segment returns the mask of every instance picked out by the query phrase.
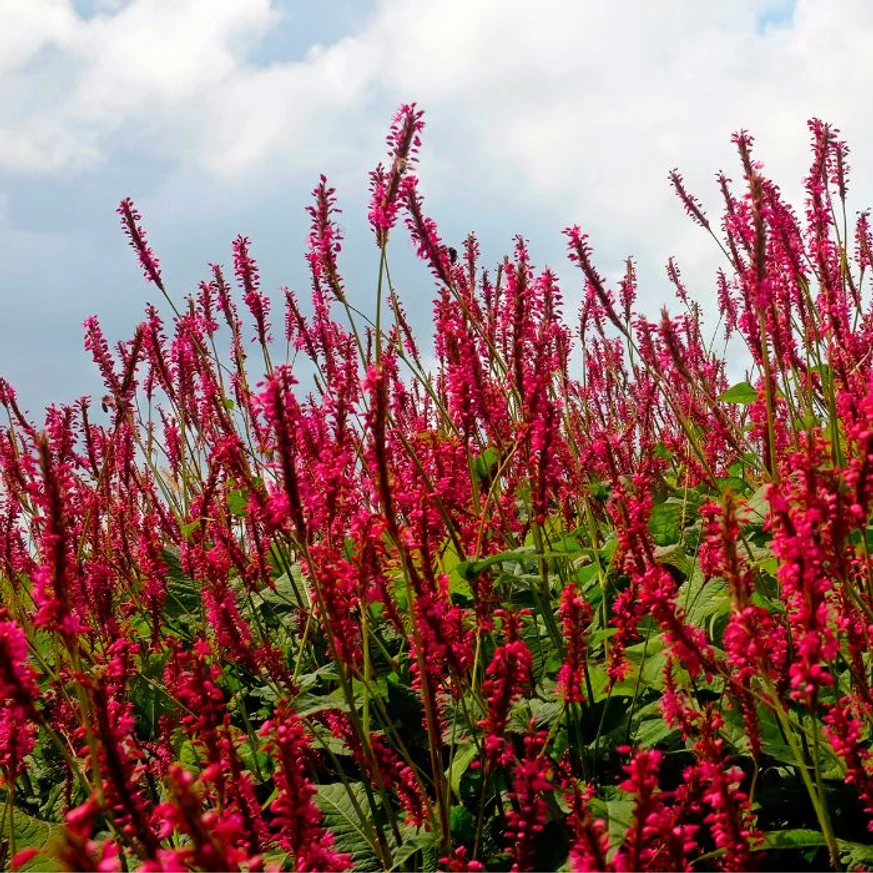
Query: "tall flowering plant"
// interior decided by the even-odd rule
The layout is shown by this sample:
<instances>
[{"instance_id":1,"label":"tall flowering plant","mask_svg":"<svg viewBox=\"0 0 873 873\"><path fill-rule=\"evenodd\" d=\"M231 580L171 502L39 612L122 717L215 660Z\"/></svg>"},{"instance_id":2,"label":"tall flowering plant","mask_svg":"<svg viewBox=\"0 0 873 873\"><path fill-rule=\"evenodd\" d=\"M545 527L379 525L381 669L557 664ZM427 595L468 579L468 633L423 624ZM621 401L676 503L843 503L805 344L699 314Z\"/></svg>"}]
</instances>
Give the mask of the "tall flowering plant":
<instances>
[{"instance_id":1,"label":"tall flowering plant","mask_svg":"<svg viewBox=\"0 0 873 873\"><path fill-rule=\"evenodd\" d=\"M765 174L748 133L736 134L740 181L718 176L723 213L712 220L676 170L668 178L686 212L724 254L716 285L724 338L746 345L746 378L730 385L737 364L716 353L676 260L665 267L677 304L652 321L636 310L639 280L631 258L614 289L602 277L583 229L567 228L568 256L581 272L582 306L568 324L555 272L537 268L523 237L496 267L485 268L476 236L448 247L428 212L416 171L425 126L420 108L406 104L391 122L387 159L371 173L368 217L376 242L377 296L368 313L355 306L342 273L338 194L322 176L313 191L307 252L311 281L308 304L289 288L276 299L263 290L252 241L236 237L229 270L216 263L188 296L173 293L129 197L117 211L145 278L170 309L149 304L131 339L111 345L95 316L85 323L85 344L105 382L99 410L90 399L47 408L42 424L25 415L11 386L0 379L0 643L0 862L14 869L619 870L869 867L873 862L871 499L873 495L873 243L868 212L848 224L848 149L832 126L811 121L812 157L803 209L797 213ZM391 278L391 252L404 228L435 281L433 357L417 336Z\"/></svg>"}]
</instances>

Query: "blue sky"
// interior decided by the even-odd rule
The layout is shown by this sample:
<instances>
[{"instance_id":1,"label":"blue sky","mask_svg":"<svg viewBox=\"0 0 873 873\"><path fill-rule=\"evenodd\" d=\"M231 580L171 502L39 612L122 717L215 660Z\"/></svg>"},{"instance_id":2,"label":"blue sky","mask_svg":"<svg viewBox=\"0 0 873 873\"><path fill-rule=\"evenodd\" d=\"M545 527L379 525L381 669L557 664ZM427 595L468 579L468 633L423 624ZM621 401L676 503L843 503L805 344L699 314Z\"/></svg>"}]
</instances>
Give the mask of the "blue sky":
<instances>
[{"instance_id":1,"label":"blue sky","mask_svg":"<svg viewBox=\"0 0 873 873\"><path fill-rule=\"evenodd\" d=\"M839 125L853 149L854 206L873 205L873 122L867 108L873 73L873 5L863 0L738 0L729 4L603 0L403 0L307 2L252 0L0 0L5 20L0 46L0 368L35 414L47 403L102 392L93 366L82 346L82 321L97 312L111 341L130 336L154 290L145 284L118 228L114 207L128 193L135 198L175 295L193 290L210 261L230 262L230 242L238 232L251 237L267 291L287 283L305 298L308 286L303 260L309 192L323 171L339 189L347 240L342 267L362 307L371 304L377 260L365 219L368 170L382 157L384 134L396 105L414 99L428 112L421 174L429 208L449 242L477 230L488 260L498 261L517 232L530 238L535 263L557 267L572 316L580 284L564 258L561 228L577 222L590 233L601 270L613 276L629 253L639 259L642 304L651 311L672 300L662 264L675 253L695 293L711 307L714 270L719 263L711 242L684 217L666 182L666 172L678 165L706 203L716 205L713 174L720 167L737 174L729 134L742 126L757 134L759 155L786 192L798 198L807 155L806 119L816 114ZM425 332L434 289L426 268L416 265L399 234L391 262L408 309Z\"/></svg>"}]
</instances>

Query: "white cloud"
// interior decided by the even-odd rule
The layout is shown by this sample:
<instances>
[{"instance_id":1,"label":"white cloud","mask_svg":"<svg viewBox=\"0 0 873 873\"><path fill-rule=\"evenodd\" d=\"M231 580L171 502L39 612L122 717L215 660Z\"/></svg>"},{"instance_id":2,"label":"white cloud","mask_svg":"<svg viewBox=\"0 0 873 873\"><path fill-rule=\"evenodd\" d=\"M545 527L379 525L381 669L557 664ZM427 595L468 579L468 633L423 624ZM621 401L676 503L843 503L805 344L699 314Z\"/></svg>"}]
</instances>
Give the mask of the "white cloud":
<instances>
[{"instance_id":1,"label":"white cloud","mask_svg":"<svg viewBox=\"0 0 873 873\"><path fill-rule=\"evenodd\" d=\"M52 171L98 166L116 144L149 144L166 158L184 150L186 119L200 111L204 100L221 100L221 92L241 70L246 56L279 17L269 0L133 0L126 5L104 4L89 18L76 15L70 0L2 0L5 37L0 37L0 113L0 167L13 170Z\"/></svg>"},{"instance_id":2,"label":"white cloud","mask_svg":"<svg viewBox=\"0 0 873 873\"><path fill-rule=\"evenodd\" d=\"M46 46L55 44L62 45L68 44L76 28L78 21L68 0L4 0L0 10L5 24L0 33L0 77L25 63Z\"/></svg>"},{"instance_id":3,"label":"white cloud","mask_svg":"<svg viewBox=\"0 0 873 873\"><path fill-rule=\"evenodd\" d=\"M717 207L712 173L736 168L728 136L743 126L758 136L759 156L795 196L808 153L804 121L816 113L839 124L861 160L857 177L861 206L873 198L873 116L867 111L873 78L873 7L867 0L799 0L793 12L786 0L742 0L723 4L684 0L541 0L382 0L361 31L292 61L256 65L251 51L279 18L271 0L133 0L122 6L110 2L88 20L75 14L69 0L0 0L6 24L0 36L0 166L14 172L67 171L99 166L114 149L132 147L234 179L265 166L276 177L328 163L360 170L369 165L385 127L384 107L414 98L429 111L436 146L427 146L424 174L432 190L450 191L458 179L522 203L547 203L560 225L577 221L591 230L613 268L621 255L634 252L656 269L676 249L692 279L709 273L711 245L683 221L664 177L673 165L682 168L691 188Z\"/></svg>"}]
</instances>

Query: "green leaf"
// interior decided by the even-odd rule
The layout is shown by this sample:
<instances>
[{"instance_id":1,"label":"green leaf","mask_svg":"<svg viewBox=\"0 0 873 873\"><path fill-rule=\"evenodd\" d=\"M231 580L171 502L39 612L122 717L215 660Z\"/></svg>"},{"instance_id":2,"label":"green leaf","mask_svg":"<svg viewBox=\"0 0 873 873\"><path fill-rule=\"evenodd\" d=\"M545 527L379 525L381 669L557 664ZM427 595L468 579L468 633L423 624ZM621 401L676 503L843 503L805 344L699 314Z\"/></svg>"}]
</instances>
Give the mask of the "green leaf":
<instances>
[{"instance_id":1,"label":"green leaf","mask_svg":"<svg viewBox=\"0 0 873 873\"><path fill-rule=\"evenodd\" d=\"M372 699L386 700L388 696L388 684L386 678L381 676L366 682L356 679L352 679L352 693L356 701L366 696ZM338 689L331 695L345 700L342 689Z\"/></svg>"},{"instance_id":2,"label":"green leaf","mask_svg":"<svg viewBox=\"0 0 873 873\"><path fill-rule=\"evenodd\" d=\"M611 493L611 487L609 484L594 480L589 483L589 491L594 499L600 501L606 501L609 497Z\"/></svg>"},{"instance_id":3,"label":"green leaf","mask_svg":"<svg viewBox=\"0 0 873 873\"><path fill-rule=\"evenodd\" d=\"M655 717L644 720L634 733L634 743L644 749L650 749L662 742L672 735L680 733L677 728L671 728L663 717Z\"/></svg>"},{"instance_id":4,"label":"green leaf","mask_svg":"<svg viewBox=\"0 0 873 873\"><path fill-rule=\"evenodd\" d=\"M723 402L741 405L747 405L754 402L758 399L758 393L756 389L745 380L731 387L717 398Z\"/></svg>"},{"instance_id":5,"label":"green leaf","mask_svg":"<svg viewBox=\"0 0 873 873\"><path fill-rule=\"evenodd\" d=\"M470 560L462 562L457 565L458 572L466 579L470 579L474 575L495 564L510 563L517 564L544 556L537 554L534 546L524 546L515 549L504 551L492 556L478 560Z\"/></svg>"},{"instance_id":6,"label":"green leaf","mask_svg":"<svg viewBox=\"0 0 873 873\"><path fill-rule=\"evenodd\" d=\"M650 517L648 527L655 543L660 546L666 546L678 542L681 535L681 525L688 520L692 513L690 507L683 501L670 499L653 507Z\"/></svg>"},{"instance_id":7,"label":"green leaf","mask_svg":"<svg viewBox=\"0 0 873 873\"><path fill-rule=\"evenodd\" d=\"M453 544L449 542L443 552L441 560L442 570L449 578L449 594L458 595L468 600L473 600L473 592L467 576L462 570L462 565L457 551Z\"/></svg>"},{"instance_id":8,"label":"green leaf","mask_svg":"<svg viewBox=\"0 0 873 873\"><path fill-rule=\"evenodd\" d=\"M450 766L446 773L446 775L455 796L460 797L460 781L472 762L478 756L479 752L475 744L471 743L459 746L456 750Z\"/></svg>"},{"instance_id":9,"label":"green leaf","mask_svg":"<svg viewBox=\"0 0 873 873\"><path fill-rule=\"evenodd\" d=\"M873 846L838 839L837 844L840 851L840 859L842 864L849 870L868 870L873 869Z\"/></svg>"},{"instance_id":10,"label":"green leaf","mask_svg":"<svg viewBox=\"0 0 873 873\"><path fill-rule=\"evenodd\" d=\"M660 563L672 566L679 570L684 576L688 577L693 573L695 566L695 559L687 553L684 547L680 543L675 543L671 545L655 547L655 558Z\"/></svg>"},{"instance_id":11,"label":"green leaf","mask_svg":"<svg viewBox=\"0 0 873 873\"><path fill-rule=\"evenodd\" d=\"M577 582L584 588L599 577L599 569L597 563L590 563L579 567L577 571Z\"/></svg>"},{"instance_id":12,"label":"green leaf","mask_svg":"<svg viewBox=\"0 0 873 873\"><path fill-rule=\"evenodd\" d=\"M608 627L610 628L601 629L593 632L588 639L588 647L591 649L604 640L610 638L619 632L619 628L615 627Z\"/></svg>"},{"instance_id":13,"label":"green leaf","mask_svg":"<svg viewBox=\"0 0 873 873\"><path fill-rule=\"evenodd\" d=\"M180 745L176 756L177 762L185 765L186 769L197 771L200 769L200 758L193 744L189 739L184 739Z\"/></svg>"},{"instance_id":14,"label":"green leaf","mask_svg":"<svg viewBox=\"0 0 873 873\"><path fill-rule=\"evenodd\" d=\"M227 502L228 508L232 515L239 517L243 517L246 515L249 501L248 493L243 489L237 489L227 494Z\"/></svg>"},{"instance_id":15,"label":"green leaf","mask_svg":"<svg viewBox=\"0 0 873 873\"><path fill-rule=\"evenodd\" d=\"M200 518L180 526L180 530L186 541L190 541L192 534L200 527L201 523Z\"/></svg>"},{"instance_id":16,"label":"green leaf","mask_svg":"<svg viewBox=\"0 0 873 873\"><path fill-rule=\"evenodd\" d=\"M459 842L464 843L472 842L475 838L476 826L476 819L470 811L463 805L453 805L450 810L450 829L453 839Z\"/></svg>"},{"instance_id":17,"label":"green leaf","mask_svg":"<svg viewBox=\"0 0 873 873\"><path fill-rule=\"evenodd\" d=\"M310 723L310 729L314 739L314 747L325 750L336 756L351 756L352 752L342 739L333 735L327 728L317 723ZM331 708L339 709L343 709L343 704L337 701L337 705Z\"/></svg>"},{"instance_id":18,"label":"green leaf","mask_svg":"<svg viewBox=\"0 0 873 873\"><path fill-rule=\"evenodd\" d=\"M618 546L618 542L615 535L610 535L600 550L600 555L603 560L608 563L611 563Z\"/></svg>"},{"instance_id":19,"label":"green leaf","mask_svg":"<svg viewBox=\"0 0 873 873\"><path fill-rule=\"evenodd\" d=\"M668 449L662 441L659 441L655 446L653 450L653 456L660 459L670 460L673 456L673 452Z\"/></svg>"},{"instance_id":20,"label":"green leaf","mask_svg":"<svg viewBox=\"0 0 873 873\"><path fill-rule=\"evenodd\" d=\"M182 615L193 615L199 613L201 604L200 591L200 585L183 571L178 556L168 549L164 549L161 553L168 570L167 594L164 611L168 618L175 619Z\"/></svg>"},{"instance_id":21,"label":"green leaf","mask_svg":"<svg viewBox=\"0 0 873 873\"><path fill-rule=\"evenodd\" d=\"M10 834L10 822L7 816L3 814L3 842L9 842L10 848L14 844L15 854L27 849L35 849L40 853L18 869L25 871L49 871L58 869L57 846L65 830L63 825L35 818L16 808L12 808L12 826Z\"/></svg>"},{"instance_id":22,"label":"green leaf","mask_svg":"<svg viewBox=\"0 0 873 873\"><path fill-rule=\"evenodd\" d=\"M735 493L741 495L747 494L751 490L747 481L739 476L732 475L716 480L719 491L723 494L729 489Z\"/></svg>"},{"instance_id":23,"label":"green leaf","mask_svg":"<svg viewBox=\"0 0 873 873\"><path fill-rule=\"evenodd\" d=\"M770 505L767 496L769 486L765 484L759 487L748 499L742 506L740 516L747 524L760 525L765 522L770 510Z\"/></svg>"},{"instance_id":24,"label":"green leaf","mask_svg":"<svg viewBox=\"0 0 873 873\"><path fill-rule=\"evenodd\" d=\"M707 579L698 567L680 587L678 591L677 603L685 612L685 621L698 628L709 628L713 619L727 615L731 610L731 599L727 583L720 576Z\"/></svg>"},{"instance_id":25,"label":"green leaf","mask_svg":"<svg viewBox=\"0 0 873 873\"><path fill-rule=\"evenodd\" d=\"M605 819L607 823L610 846L613 850L620 845L633 822L636 800L630 799L602 800L598 798L593 798L590 804L592 810L597 817Z\"/></svg>"},{"instance_id":26,"label":"green leaf","mask_svg":"<svg viewBox=\"0 0 873 873\"><path fill-rule=\"evenodd\" d=\"M556 697L543 700L534 697L527 701L538 728L546 726L550 727L564 714L564 703L562 699Z\"/></svg>"},{"instance_id":27,"label":"green leaf","mask_svg":"<svg viewBox=\"0 0 873 873\"><path fill-rule=\"evenodd\" d=\"M608 697L609 693L607 689L609 685L609 678L604 667L597 664L591 663L589 666L589 676L591 681L593 693L593 702L598 702ZM629 696L633 696L633 688L632 686L626 691L622 683L616 683L612 694L617 697Z\"/></svg>"},{"instance_id":28,"label":"green leaf","mask_svg":"<svg viewBox=\"0 0 873 873\"><path fill-rule=\"evenodd\" d=\"M130 695L135 708L138 735L148 739L153 738L161 717L172 712L176 707L162 683L163 672L168 656L164 654L152 654L140 659L140 668L133 673L130 682Z\"/></svg>"},{"instance_id":29,"label":"green leaf","mask_svg":"<svg viewBox=\"0 0 873 873\"><path fill-rule=\"evenodd\" d=\"M487 447L482 454L473 460L472 469L474 478L478 481L491 477L498 467L500 458L497 449L493 447Z\"/></svg>"},{"instance_id":30,"label":"green leaf","mask_svg":"<svg viewBox=\"0 0 873 873\"><path fill-rule=\"evenodd\" d=\"M659 634L651 637L646 641L629 646L626 651L627 657L632 667L631 674L621 683L617 683L614 693L618 692L619 686L629 682L635 688L637 681L644 687L658 690L662 690L664 685L664 670L667 660L663 639Z\"/></svg>"},{"instance_id":31,"label":"green leaf","mask_svg":"<svg viewBox=\"0 0 873 873\"><path fill-rule=\"evenodd\" d=\"M368 871L382 869L369 836L369 825L361 822L350 796L350 791L366 819L370 809L365 786L359 782L351 782L347 786L340 782L317 786L316 802L323 815L323 824L334 834L336 851L350 854L355 870Z\"/></svg>"},{"instance_id":32,"label":"green leaf","mask_svg":"<svg viewBox=\"0 0 873 873\"><path fill-rule=\"evenodd\" d=\"M756 707L758 730L764 754L784 764L796 766L796 759L792 750L785 740L776 717L772 710L763 706ZM723 709L724 726L723 732L726 739L744 754L750 754L748 738L742 714L734 707Z\"/></svg>"},{"instance_id":33,"label":"green leaf","mask_svg":"<svg viewBox=\"0 0 873 873\"><path fill-rule=\"evenodd\" d=\"M411 869L407 862L420 851L425 852L438 844L440 838L434 833L406 825L400 828L402 840L398 847L393 851L391 870L400 870Z\"/></svg>"},{"instance_id":34,"label":"green leaf","mask_svg":"<svg viewBox=\"0 0 873 873\"><path fill-rule=\"evenodd\" d=\"M274 606L288 608L308 605L311 599L311 593L306 579L297 564L291 566L290 578L287 573L283 573L274 580L274 589L265 588L260 591L260 596L263 601Z\"/></svg>"},{"instance_id":35,"label":"green leaf","mask_svg":"<svg viewBox=\"0 0 873 873\"><path fill-rule=\"evenodd\" d=\"M558 554L574 555L580 553L582 549L579 538L571 534L564 534L557 537L553 544L553 551Z\"/></svg>"},{"instance_id":36,"label":"green leaf","mask_svg":"<svg viewBox=\"0 0 873 873\"><path fill-rule=\"evenodd\" d=\"M804 828L793 828L784 830L770 831L763 834L763 842L754 847L759 850L786 849L796 849L821 846L826 846L826 841L821 832Z\"/></svg>"}]
</instances>

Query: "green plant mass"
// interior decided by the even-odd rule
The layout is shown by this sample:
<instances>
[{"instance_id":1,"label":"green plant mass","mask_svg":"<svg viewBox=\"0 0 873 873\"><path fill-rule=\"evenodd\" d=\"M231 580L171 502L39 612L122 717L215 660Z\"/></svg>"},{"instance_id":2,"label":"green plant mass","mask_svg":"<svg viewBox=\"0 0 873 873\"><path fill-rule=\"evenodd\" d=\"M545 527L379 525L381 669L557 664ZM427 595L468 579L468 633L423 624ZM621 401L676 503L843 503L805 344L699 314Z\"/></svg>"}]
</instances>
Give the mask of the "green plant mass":
<instances>
[{"instance_id":1,"label":"green plant mass","mask_svg":"<svg viewBox=\"0 0 873 873\"><path fill-rule=\"evenodd\" d=\"M174 297L131 200L121 201L118 216L147 281L165 296L164 310L150 306L132 338L111 349L95 317L86 322L86 344L106 384L102 413L87 401L50 407L40 425L22 414L12 387L0 380L5 418L0 443L0 867L25 870L617 870L869 869L873 862L871 499L873 495L873 247L868 212L847 221L847 148L828 124L811 121L812 157L802 214L791 209L752 154L751 136L737 134L741 182L719 177L724 215L711 221L675 170L669 179L689 215L721 250L718 344L745 345L749 370L739 379L704 332L702 314L672 259L667 270L680 306L653 321L638 312L635 265L611 288L597 269L587 237L575 226L564 233L583 288L581 313L567 321L555 273L536 268L523 238L500 264L486 269L473 234L457 250L444 244L425 207L416 173L424 117L415 105L400 107L388 135L388 158L370 178L375 296L369 313L350 303L342 270L336 194L322 176L310 207L311 305L287 291L275 320L247 237L234 240L232 274L216 265L191 297ZM435 280L433 352L420 345L391 278L391 253L406 234Z\"/></svg>"}]
</instances>

